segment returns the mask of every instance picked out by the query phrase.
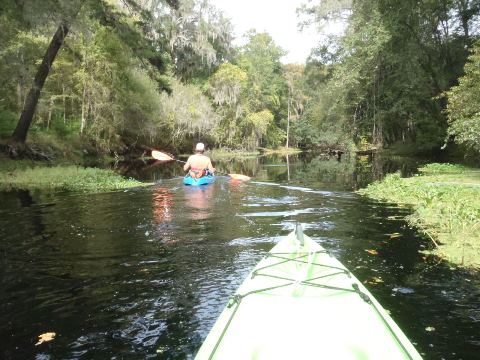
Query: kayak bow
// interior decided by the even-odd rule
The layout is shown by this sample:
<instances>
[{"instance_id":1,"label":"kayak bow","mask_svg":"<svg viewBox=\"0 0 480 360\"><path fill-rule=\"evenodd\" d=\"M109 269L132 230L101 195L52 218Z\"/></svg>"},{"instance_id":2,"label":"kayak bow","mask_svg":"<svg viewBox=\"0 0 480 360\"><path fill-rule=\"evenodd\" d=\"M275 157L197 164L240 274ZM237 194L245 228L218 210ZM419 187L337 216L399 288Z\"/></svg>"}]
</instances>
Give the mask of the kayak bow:
<instances>
[{"instance_id":1,"label":"kayak bow","mask_svg":"<svg viewBox=\"0 0 480 360\"><path fill-rule=\"evenodd\" d=\"M362 284L337 260L328 254L326 250L303 233L300 224L297 229L280 241L254 269L232 297L214 325L197 354L195 359L310 359L421 359L420 355L395 322Z\"/></svg>"}]
</instances>

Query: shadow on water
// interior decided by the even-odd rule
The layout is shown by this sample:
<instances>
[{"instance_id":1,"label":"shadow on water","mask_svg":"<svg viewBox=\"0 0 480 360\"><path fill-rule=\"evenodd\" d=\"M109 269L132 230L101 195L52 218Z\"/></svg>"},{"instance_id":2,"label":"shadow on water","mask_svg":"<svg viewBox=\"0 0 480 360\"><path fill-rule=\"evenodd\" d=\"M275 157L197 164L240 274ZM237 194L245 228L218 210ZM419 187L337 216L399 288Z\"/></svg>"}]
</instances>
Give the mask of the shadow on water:
<instances>
[{"instance_id":1,"label":"shadow on water","mask_svg":"<svg viewBox=\"0 0 480 360\"><path fill-rule=\"evenodd\" d=\"M395 170L407 175L416 171L419 161L397 158L366 158L348 159L324 158L312 153L287 157L275 156L217 161L215 165L220 171L242 173L256 177L252 182L238 183L220 175L214 184L200 188L186 187L181 183L182 169L178 164L131 166L126 173L156 183L150 188L90 195L61 193L23 192L0 193L0 307L0 357L6 359L30 358L43 359L66 358L142 358L179 359L192 358L228 299L251 269L278 240L277 236L286 234L297 220L305 224L307 234L330 250L365 283L427 359L476 359L480 350L480 281L478 273L462 270L420 252L432 245L402 220L409 210L361 198L352 191ZM53 341L36 346L37 336L54 331L57 335Z\"/></svg>"}]
</instances>

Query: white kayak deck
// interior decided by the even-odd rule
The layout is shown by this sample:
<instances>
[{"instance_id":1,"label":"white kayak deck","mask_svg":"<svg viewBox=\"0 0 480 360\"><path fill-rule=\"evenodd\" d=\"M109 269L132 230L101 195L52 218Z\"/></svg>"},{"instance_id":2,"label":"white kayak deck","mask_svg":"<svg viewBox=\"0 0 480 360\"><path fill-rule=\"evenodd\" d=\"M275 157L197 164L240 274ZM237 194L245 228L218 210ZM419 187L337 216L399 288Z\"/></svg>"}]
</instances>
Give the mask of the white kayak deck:
<instances>
[{"instance_id":1,"label":"white kayak deck","mask_svg":"<svg viewBox=\"0 0 480 360\"><path fill-rule=\"evenodd\" d=\"M340 262L330 255L318 244L303 234L303 246L294 231L277 244L249 275L226 306L197 354L196 359L330 359L421 359L420 355L388 314L365 288Z\"/></svg>"}]
</instances>

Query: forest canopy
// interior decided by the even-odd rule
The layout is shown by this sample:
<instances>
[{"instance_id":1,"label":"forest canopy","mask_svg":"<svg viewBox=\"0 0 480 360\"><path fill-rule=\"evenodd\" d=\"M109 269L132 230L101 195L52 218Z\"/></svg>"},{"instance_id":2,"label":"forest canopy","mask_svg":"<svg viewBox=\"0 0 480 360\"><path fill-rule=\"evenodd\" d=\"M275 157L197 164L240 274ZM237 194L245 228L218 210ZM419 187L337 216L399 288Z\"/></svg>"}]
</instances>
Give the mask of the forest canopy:
<instances>
[{"instance_id":1,"label":"forest canopy","mask_svg":"<svg viewBox=\"0 0 480 360\"><path fill-rule=\"evenodd\" d=\"M350 151L367 146L378 149L405 144L419 152L437 151L445 144L456 143L477 154L480 130L478 115L478 47L480 0L395 1L390 0L336 1L308 1L298 10L300 26L316 26L319 41L304 64L282 64L285 53L268 33L250 30L242 46L235 46L232 22L206 0L59 0L33 1L0 0L0 139L10 144L30 142L52 146L62 141L72 147L94 149L99 152L127 152L137 148L158 147L184 152L200 139L212 147L252 150L266 147L293 146L305 149L332 148ZM324 31L333 20L345 24L344 34L326 37Z\"/></svg>"}]
</instances>

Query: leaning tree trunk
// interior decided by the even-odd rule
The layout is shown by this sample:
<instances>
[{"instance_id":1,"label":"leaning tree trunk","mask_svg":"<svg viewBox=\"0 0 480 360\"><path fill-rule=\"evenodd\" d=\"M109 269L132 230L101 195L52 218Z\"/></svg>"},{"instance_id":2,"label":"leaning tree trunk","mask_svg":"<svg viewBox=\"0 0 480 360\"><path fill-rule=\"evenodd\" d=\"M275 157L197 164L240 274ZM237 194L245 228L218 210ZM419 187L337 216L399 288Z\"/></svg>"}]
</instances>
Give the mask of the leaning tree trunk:
<instances>
[{"instance_id":1,"label":"leaning tree trunk","mask_svg":"<svg viewBox=\"0 0 480 360\"><path fill-rule=\"evenodd\" d=\"M57 29L43 58L42 62L37 71L32 88L30 90L25 100L25 104L22 111L19 121L12 135L12 139L14 142L24 144L26 139L29 128L32 122L40 94L51 67L68 33L69 29L69 25L63 21Z\"/></svg>"}]
</instances>

